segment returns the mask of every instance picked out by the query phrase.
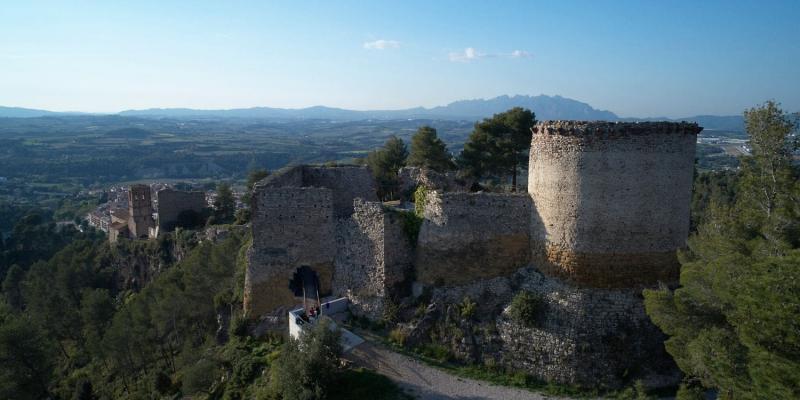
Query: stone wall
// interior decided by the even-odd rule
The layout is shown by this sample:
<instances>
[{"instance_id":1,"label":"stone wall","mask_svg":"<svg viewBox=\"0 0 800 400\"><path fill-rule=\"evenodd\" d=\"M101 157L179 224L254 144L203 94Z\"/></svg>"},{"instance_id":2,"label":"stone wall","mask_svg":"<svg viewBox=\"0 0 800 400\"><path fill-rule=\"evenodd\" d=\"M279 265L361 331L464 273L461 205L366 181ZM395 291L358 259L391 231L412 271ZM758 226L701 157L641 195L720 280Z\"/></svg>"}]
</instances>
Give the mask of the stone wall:
<instances>
[{"instance_id":1,"label":"stone wall","mask_svg":"<svg viewBox=\"0 0 800 400\"><path fill-rule=\"evenodd\" d=\"M158 227L160 233L170 232L174 229L178 221L178 216L185 211L191 211L200 214L206 206L205 193L201 191L181 191L170 189L164 189L157 192L158 208Z\"/></svg>"},{"instance_id":2,"label":"stone wall","mask_svg":"<svg viewBox=\"0 0 800 400\"><path fill-rule=\"evenodd\" d=\"M290 307L297 303L288 286L289 281L296 269L307 264L319 274L322 295L330 294L333 266L336 249L335 230L336 223L333 210L333 193L331 189L323 188L275 187L256 190L254 194L252 214L253 244L250 250L248 268L246 274L244 307L247 313L254 317L282 307Z\"/></svg>"},{"instance_id":3,"label":"stone wall","mask_svg":"<svg viewBox=\"0 0 800 400\"><path fill-rule=\"evenodd\" d=\"M530 259L530 216L532 206L530 196L523 194L460 193L448 193L430 192L426 199L424 221L420 230L415 259L417 280L425 284L442 285L464 284L476 280L508 275L520 267L528 264Z\"/></svg>"},{"instance_id":4,"label":"stone wall","mask_svg":"<svg viewBox=\"0 0 800 400\"><path fill-rule=\"evenodd\" d=\"M370 171L366 167L352 166L318 167L307 166L304 169L303 182L304 186L329 188L333 190L333 198L334 216L339 217L346 217L352 215L354 199L359 198L370 201L378 201L374 180Z\"/></svg>"},{"instance_id":5,"label":"stone wall","mask_svg":"<svg viewBox=\"0 0 800 400\"><path fill-rule=\"evenodd\" d=\"M129 236L134 239L148 238L149 234L150 228L154 227L154 222L152 216L151 188L147 185L137 184L129 187L128 196L129 218L127 223L129 231Z\"/></svg>"},{"instance_id":6,"label":"stone wall","mask_svg":"<svg viewBox=\"0 0 800 400\"><path fill-rule=\"evenodd\" d=\"M446 192L464 192L469 191L475 182L474 179L459 178L455 171L440 173L427 168L415 167L404 167L399 170L398 174L399 186L400 186L399 193L403 196L410 199L417 187L422 186L430 190Z\"/></svg>"},{"instance_id":7,"label":"stone wall","mask_svg":"<svg viewBox=\"0 0 800 400\"><path fill-rule=\"evenodd\" d=\"M701 128L692 123L631 123L548 121L534 126L530 156L528 189L535 205L531 220L533 256L545 273L566 279L581 286L596 287L633 287L677 280L679 265L675 255L677 249L684 246L689 227L689 212L696 137Z\"/></svg>"},{"instance_id":8,"label":"stone wall","mask_svg":"<svg viewBox=\"0 0 800 400\"><path fill-rule=\"evenodd\" d=\"M542 380L593 388L603 387L616 388L640 378L650 387L662 387L676 384L681 377L663 345L665 336L654 326L645 313L640 291L628 289L624 290L577 288L553 278L549 278L532 268L522 268L510 276L472 282L467 285L435 289L432 298L431 315L435 315L435 322L426 324L427 332L411 332L411 337L428 337L449 347L458 358L474 362L499 365L535 376ZM541 308L531 326L516 321L508 315L508 307L514 296L522 290L530 292L541 300ZM477 304L475 315L468 320L462 317L459 308L466 297ZM425 324L417 323L417 330Z\"/></svg>"},{"instance_id":9,"label":"stone wall","mask_svg":"<svg viewBox=\"0 0 800 400\"><path fill-rule=\"evenodd\" d=\"M383 236L370 236L371 222L368 212L358 220L352 219L354 199L376 200L375 187L369 170L363 167L332 167L294 166L285 168L269 176L256 185L251 205L252 215L253 245L250 250L245 286L245 310L252 318L267 314L281 314L283 309L291 307L298 302L288 288L289 280L296 269L307 264L319 274L323 296L331 294L334 274L334 263L347 237L354 242L352 250L349 246L344 251L363 252L358 258L373 277L383 279L386 263L381 260L366 262L369 252L377 254L384 252ZM371 288L380 281L358 283L371 289L359 292L365 298L384 294ZM349 271L340 261L339 272ZM377 224L375 229L383 229L383 225ZM356 239L360 231L363 241ZM376 239L381 239L379 243L369 244Z\"/></svg>"},{"instance_id":10,"label":"stone wall","mask_svg":"<svg viewBox=\"0 0 800 400\"><path fill-rule=\"evenodd\" d=\"M354 203L354 212L351 219L340 220L337 232L337 253L333 284L333 294L349 297L351 304L351 309L354 313L378 320L383 314L386 302L397 298L399 288L410 275L412 258L411 247L405 234L399 217L396 212L386 211L380 202L367 202L357 198Z\"/></svg>"},{"instance_id":11,"label":"stone wall","mask_svg":"<svg viewBox=\"0 0 800 400\"><path fill-rule=\"evenodd\" d=\"M360 198L370 201L377 201L375 184L370 171L366 167L356 166L316 166L298 165L284 168L272 174L257 184L257 186L266 188L275 187L317 187L328 188L333 191L333 198L334 216L339 217L349 216L353 211L353 199Z\"/></svg>"}]
</instances>

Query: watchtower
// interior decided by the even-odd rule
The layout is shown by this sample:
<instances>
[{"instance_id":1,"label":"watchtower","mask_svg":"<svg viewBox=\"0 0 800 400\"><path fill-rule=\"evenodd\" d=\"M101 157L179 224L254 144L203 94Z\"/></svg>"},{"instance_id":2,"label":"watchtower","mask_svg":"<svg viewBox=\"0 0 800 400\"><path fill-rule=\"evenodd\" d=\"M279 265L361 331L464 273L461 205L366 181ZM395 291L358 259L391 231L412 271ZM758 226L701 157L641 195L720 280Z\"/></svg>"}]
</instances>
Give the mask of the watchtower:
<instances>
[{"instance_id":1,"label":"watchtower","mask_svg":"<svg viewBox=\"0 0 800 400\"><path fill-rule=\"evenodd\" d=\"M545 121L534 126L530 155L528 189L535 205L531 223L533 257L543 272L583 287L610 288L629 288L652 285L657 282L676 282L680 273L675 249L682 248L688 235L696 136L702 129L696 123L648 122L643 123L568 121Z\"/></svg>"},{"instance_id":2,"label":"watchtower","mask_svg":"<svg viewBox=\"0 0 800 400\"><path fill-rule=\"evenodd\" d=\"M129 217L128 224L131 239L148 238L150 229L154 226L150 187L148 185L138 184L130 187L128 194Z\"/></svg>"}]
</instances>

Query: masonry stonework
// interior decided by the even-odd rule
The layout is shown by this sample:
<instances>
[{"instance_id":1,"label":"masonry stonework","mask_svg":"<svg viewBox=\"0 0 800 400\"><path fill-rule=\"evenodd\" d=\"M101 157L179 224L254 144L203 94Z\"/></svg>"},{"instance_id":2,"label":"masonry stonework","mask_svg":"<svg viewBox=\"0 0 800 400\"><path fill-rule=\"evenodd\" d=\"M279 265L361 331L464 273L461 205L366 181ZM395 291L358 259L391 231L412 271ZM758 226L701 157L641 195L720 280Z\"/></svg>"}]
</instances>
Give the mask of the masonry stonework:
<instances>
[{"instance_id":1,"label":"masonry stonework","mask_svg":"<svg viewBox=\"0 0 800 400\"><path fill-rule=\"evenodd\" d=\"M271 313L278 309L293 307L297 301L287 285L292 275L300 266L306 265L312 268L320 278L321 296L330 295L333 291L334 266L341 242L342 230L352 228L350 222L356 199L377 200L369 169L361 167L328 167L296 166L284 169L270 176L256 185L251 205L253 239L245 278L244 307L247 314L253 317ZM374 262L368 268L379 268Z\"/></svg>"},{"instance_id":2,"label":"masonry stonework","mask_svg":"<svg viewBox=\"0 0 800 400\"><path fill-rule=\"evenodd\" d=\"M340 221L341 226L337 230L337 253L333 285L334 294L350 298L351 310L356 314L366 316L372 319L380 319L383 314L386 302L397 299L412 269L411 245L403 229L398 212L386 210L380 202L367 202L358 198L354 202L354 213L351 219Z\"/></svg>"},{"instance_id":3,"label":"masonry stonework","mask_svg":"<svg viewBox=\"0 0 800 400\"><path fill-rule=\"evenodd\" d=\"M182 191L171 189L163 189L157 192L158 208L158 227L160 233L170 232L175 229L181 213L189 211L200 214L206 206L205 193L201 191Z\"/></svg>"},{"instance_id":4,"label":"masonry stonework","mask_svg":"<svg viewBox=\"0 0 800 400\"><path fill-rule=\"evenodd\" d=\"M244 301L245 309L249 315L257 316L280 307L291 307L297 303L288 285L293 273L302 265L310 266L319 276L322 295L330 293L335 251L335 226L332 189L322 188L280 187L266 190L258 189L254 192L252 217L253 223L253 244L250 250L248 267L245 280Z\"/></svg>"},{"instance_id":5,"label":"masonry stonework","mask_svg":"<svg viewBox=\"0 0 800 400\"><path fill-rule=\"evenodd\" d=\"M415 243L409 242L408 211L391 209L377 201L374 184L367 168L294 166L273 174L255 187L252 208L253 241L245 281L245 309L250 316L279 315L298 302L287 287L292 273L301 265L310 265L320 276L324 291L350 298L353 313L380 319L390 302L398 302L409 343L439 342L448 346L461 359L502 365L546 380L592 387L618 387L628 379L642 379L650 386L674 385L677 371L663 347L664 335L646 318L640 289L677 281L679 269L675 251L684 246L689 226L689 213L696 135L702 129L691 123L630 123L547 121L533 126L527 194L505 194L429 191L425 200L423 220ZM512 297L524 289L541 299L542 305L533 324L517 322L507 313ZM431 300L420 317L418 303L426 292ZM425 186L420 174L407 173L409 182ZM465 318L462 307L475 301L474 315ZM417 301L408 296L409 286L416 289Z\"/></svg>"},{"instance_id":6,"label":"masonry stonework","mask_svg":"<svg viewBox=\"0 0 800 400\"><path fill-rule=\"evenodd\" d=\"M510 274L530 262L530 228L531 198L525 194L459 193L431 192L427 195L424 217L417 244L415 265L418 281L431 285L456 285Z\"/></svg>"},{"instance_id":7,"label":"masonry stonework","mask_svg":"<svg viewBox=\"0 0 800 400\"><path fill-rule=\"evenodd\" d=\"M694 123L627 123L560 121L545 121L534 126L530 155L528 189L535 205L531 218L533 256L540 268L548 274L586 287L633 287L677 281L679 265L675 255L677 249L684 246L689 227L689 214L696 136L701 129Z\"/></svg>"}]
</instances>

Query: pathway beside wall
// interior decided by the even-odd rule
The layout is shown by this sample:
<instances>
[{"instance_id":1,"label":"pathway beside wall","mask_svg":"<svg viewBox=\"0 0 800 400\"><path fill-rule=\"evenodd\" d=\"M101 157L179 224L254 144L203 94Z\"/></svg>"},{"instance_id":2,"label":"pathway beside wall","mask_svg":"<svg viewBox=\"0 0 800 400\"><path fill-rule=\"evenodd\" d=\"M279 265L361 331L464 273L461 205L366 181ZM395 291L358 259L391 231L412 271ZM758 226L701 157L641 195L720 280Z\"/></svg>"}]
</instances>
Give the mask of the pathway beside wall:
<instances>
[{"instance_id":1,"label":"pathway beside wall","mask_svg":"<svg viewBox=\"0 0 800 400\"><path fill-rule=\"evenodd\" d=\"M489 383L455 376L408 356L397 353L383 345L367 338L366 342L353 349L346 357L357 365L377 372L390 378L409 394L420 400L449 400L453 399L470 400L486 399L507 400L535 400L550 399L554 398L522 389L493 385Z\"/></svg>"}]
</instances>

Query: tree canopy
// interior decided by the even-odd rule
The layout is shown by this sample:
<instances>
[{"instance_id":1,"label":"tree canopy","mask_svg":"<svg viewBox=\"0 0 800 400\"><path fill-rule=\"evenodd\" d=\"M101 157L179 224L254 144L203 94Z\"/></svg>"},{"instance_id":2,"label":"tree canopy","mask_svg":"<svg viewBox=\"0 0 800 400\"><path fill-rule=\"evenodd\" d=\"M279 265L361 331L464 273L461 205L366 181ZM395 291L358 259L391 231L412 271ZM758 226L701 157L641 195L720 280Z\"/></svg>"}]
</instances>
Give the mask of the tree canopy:
<instances>
[{"instance_id":1,"label":"tree canopy","mask_svg":"<svg viewBox=\"0 0 800 400\"><path fill-rule=\"evenodd\" d=\"M234 221L235 213L235 199L230 185L224 182L218 184L216 189L217 193L216 201L214 201L215 215L215 223L230 223Z\"/></svg>"},{"instance_id":2,"label":"tree canopy","mask_svg":"<svg viewBox=\"0 0 800 400\"><path fill-rule=\"evenodd\" d=\"M399 138L393 135L386 142L382 148L371 151L367 157L367 163L375 179L378 189L378 196L382 199L395 199L398 186L398 170L404 166L408 157L408 151L404 142Z\"/></svg>"},{"instance_id":3,"label":"tree canopy","mask_svg":"<svg viewBox=\"0 0 800 400\"><path fill-rule=\"evenodd\" d=\"M535 124L535 114L529 110L520 107L516 107L507 111L499 113L476 124L459 158L459 163L465 173L476 178L482 178L488 175L511 176L512 180L512 190L516 191L518 171L521 165L525 165L526 161L527 149L529 148L532 134L530 128Z\"/></svg>"},{"instance_id":4,"label":"tree canopy","mask_svg":"<svg viewBox=\"0 0 800 400\"><path fill-rule=\"evenodd\" d=\"M746 124L752 148L752 156L743 157L731 202L711 201L696 233L688 239L689 250L682 255L681 287L673 292L665 288L645 291L646 310L656 324L669 336L665 346L692 384L717 389L725 399L800 398L800 246L798 242L799 204L798 172L792 165L790 155L794 147L792 134L795 126L773 101L745 112Z\"/></svg>"},{"instance_id":5,"label":"tree canopy","mask_svg":"<svg viewBox=\"0 0 800 400\"><path fill-rule=\"evenodd\" d=\"M442 172L450 170L455 166L444 142L438 137L436 129L429 126L421 126L411 138L411 150L407 160L408 166L424 167L438 172Z\"/></svg>"}]
</instances>

